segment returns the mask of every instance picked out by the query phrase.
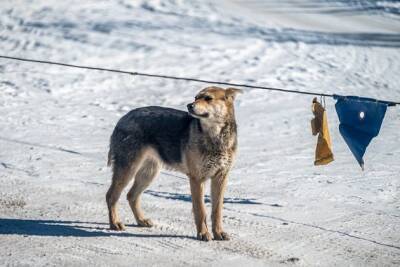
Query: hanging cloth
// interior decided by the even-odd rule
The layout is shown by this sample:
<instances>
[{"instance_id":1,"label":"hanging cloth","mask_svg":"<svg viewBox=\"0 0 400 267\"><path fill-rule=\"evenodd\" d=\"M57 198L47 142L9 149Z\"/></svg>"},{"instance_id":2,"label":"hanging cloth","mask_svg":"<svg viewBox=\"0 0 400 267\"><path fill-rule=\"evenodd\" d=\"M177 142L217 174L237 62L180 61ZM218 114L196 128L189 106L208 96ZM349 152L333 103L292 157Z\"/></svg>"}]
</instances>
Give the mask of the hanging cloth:
<instances>
[{"instance_id":1,"label":"hanging cloth","mask_svg":"<svg viewBox=\"0 0 400 267\"><path fill-rule=\"evenodd\" d=\"M339 130L346 143L355 157L362 169L364 169L364 163L363 156L365 153L367 147L373 138L378 135L387 109L388 104L374 99L354 96L344 96L334 95L334 97L337 101L335 107L340 121Z\"/></svg>"},{"instance_id":2,"label":"hanging cloth","mask_svg":"<svg viewBox=\"0 0 400 267\"><path fill-rule=\"evenodd\" d=\"M314 98L312 104L312 111L315 117L311 121L311 127L313 136L318 134L317 146L315 152L315 158L314 165L325 165L333 161L334 159L331 147L332 147L329 131L326 112L324 107L317 101L317 98Z\"/></svg>"}]
</instances>

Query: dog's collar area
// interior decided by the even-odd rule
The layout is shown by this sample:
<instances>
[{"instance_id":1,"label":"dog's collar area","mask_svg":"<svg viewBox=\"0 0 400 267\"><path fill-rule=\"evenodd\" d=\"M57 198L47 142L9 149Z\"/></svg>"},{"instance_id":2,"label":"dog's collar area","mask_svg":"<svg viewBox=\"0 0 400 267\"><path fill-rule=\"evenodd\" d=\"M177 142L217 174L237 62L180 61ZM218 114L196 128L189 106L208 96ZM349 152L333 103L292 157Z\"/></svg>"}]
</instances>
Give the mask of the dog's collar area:
<instances>
[{"instance_id":1,"label":"dog's collar area","mask_svg":"<svg viewBox=\"0 0 400 267\"><path fill-rule=\"evenodd\" d=\"M207 118L209 117L209 113L198 114L193 112L194 111L189 111L188 113L192 116L198 118Z\"/></svg>"}]
</instances>

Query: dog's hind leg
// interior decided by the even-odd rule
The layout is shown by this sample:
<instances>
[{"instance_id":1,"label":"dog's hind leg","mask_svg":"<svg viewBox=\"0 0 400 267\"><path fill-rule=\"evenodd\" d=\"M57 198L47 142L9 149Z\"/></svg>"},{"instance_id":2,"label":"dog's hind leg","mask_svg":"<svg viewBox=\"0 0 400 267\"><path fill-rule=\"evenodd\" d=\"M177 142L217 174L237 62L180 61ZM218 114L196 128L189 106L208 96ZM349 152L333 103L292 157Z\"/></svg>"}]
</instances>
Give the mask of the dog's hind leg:
<instances>
[{"instance_id":1,"label":"dog's hind leg","mask_svg":"<svg viewBox=\"0 0 400 267\"><path fill-rule=\"evenodd\" d=\"M135 159L125 166L126 165L120 166L117 161L113 163L113 171L112 182L110 187L106 195L106 199L109 212L109 217L110 229L120 231L125 229L124 225L119 218L117 208L117 203L123 190L132 179L140 167L142 163L143 159L143 153L136 155Z\"/></svg>"},{"instance_id":2,"label":"dog's hind leg","mask_svg":"<svg viewBox=\"0 0 400 267\"><path fill-rule=\"evenodd\" d=\"M141 167L136 174L134 183L127 196L128 201L138 225L144 227L152 227L153 225L152 221L145 217L141 209L141 197L142 193L150 184L159 172L160 168L160 163L156 160L150 159L146 159L143 163Z\"/></svg>"},{"instance_id":3,"label":"dog's hind leg","mask_svg":"<svg viewBox=\"0 0 400 267\"><path fill-rule=\"evenodd\" d=\"M132 177L131 172L128 168L123 169L119 167L115 167L113 172L112 183L106 195L106 199L109 213L109 217L110 229L120 231L125 230L125 226L120 220L118 214L117 207L117 203L122 191L125 187L130 181Z\"/></svg>"}]
</instances>

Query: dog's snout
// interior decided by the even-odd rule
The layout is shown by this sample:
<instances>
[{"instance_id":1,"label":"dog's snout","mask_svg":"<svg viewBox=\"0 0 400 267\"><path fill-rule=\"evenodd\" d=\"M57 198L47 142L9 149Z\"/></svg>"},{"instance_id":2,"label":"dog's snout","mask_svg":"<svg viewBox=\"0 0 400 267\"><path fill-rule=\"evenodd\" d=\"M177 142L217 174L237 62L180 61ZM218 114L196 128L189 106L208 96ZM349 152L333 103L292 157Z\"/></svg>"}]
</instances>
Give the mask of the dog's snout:
<instances>
[{"instance_id":1,"label":"dog's snout","mask_svg":"<svg viewBox=\"0 0 400 267\"><path fill-rule=\"evenodd\" d=\"M194 104L192 103L191 103L187 104L188 111L189 110L193 110L194 106Z\"/></svg>"}]
</instances>

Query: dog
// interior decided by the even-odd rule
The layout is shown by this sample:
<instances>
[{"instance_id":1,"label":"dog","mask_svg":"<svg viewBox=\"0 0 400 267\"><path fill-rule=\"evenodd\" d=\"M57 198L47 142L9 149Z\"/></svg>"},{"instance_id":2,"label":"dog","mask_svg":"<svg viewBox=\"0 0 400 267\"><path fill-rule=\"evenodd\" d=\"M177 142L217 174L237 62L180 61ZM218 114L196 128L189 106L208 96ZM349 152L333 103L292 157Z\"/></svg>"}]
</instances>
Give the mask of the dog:
<instances>
[{"instance_id":1,"label":"dog","mask_svg":"<svg viewBox=\"0 0 400 267\"><path fill-rule=\"evenodd\" d=\"M108 166L112 165L112 183L106 195L106 201L108 205L110 229L120 231L126 228L119 218L117 210L117 203L122 191L134 177L134 183L126 196L138 225L144 227L153 227L152 221L144 216L140 206L142 192L146 189L157 175L162 167L183 173L189 177L194 217L197 230L197 239L209 242L212 238L206 223L206 211L204 203L204 183L207 179L211 178L212 224L213 240L229 240L229 235L222 229L222 213L224 194L228 178L228 174L233 164L237 148L237 127L234 109L234 101L237 94L243 91L239 89L231 88L207 87L199 92L195 97L195 101L187 105L188 112L163 107L153 106L138 108L131 111L122 117L118 122L110 138L110 147L108 155Z\"/></svg>"}]
</instances>

